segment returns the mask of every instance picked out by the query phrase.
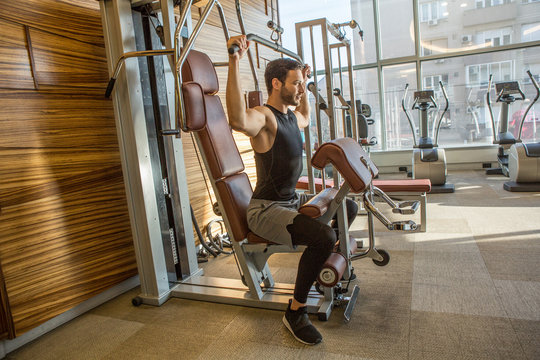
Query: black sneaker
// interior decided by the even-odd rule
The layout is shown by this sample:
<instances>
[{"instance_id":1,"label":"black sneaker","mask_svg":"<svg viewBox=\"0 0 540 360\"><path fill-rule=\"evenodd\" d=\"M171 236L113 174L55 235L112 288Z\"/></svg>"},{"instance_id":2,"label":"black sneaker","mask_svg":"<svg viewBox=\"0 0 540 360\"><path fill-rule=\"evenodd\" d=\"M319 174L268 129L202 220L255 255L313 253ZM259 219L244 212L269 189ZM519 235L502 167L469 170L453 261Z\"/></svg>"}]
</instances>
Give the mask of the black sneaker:
<instances>
[{"instance_id":1,"label":"black sneaker","mask_svg":"<svg viewBox=\"0 0 540 360\"><path fill-rule=\"evenodd\" d=\"M307 314L307 307L302 307L295 311L291 311L291 300L283 318L283 322L287 328L299 342L309 345L314 345L320 343L322 340L322 336L312 324Z\"/></svg>"}]
</instances>

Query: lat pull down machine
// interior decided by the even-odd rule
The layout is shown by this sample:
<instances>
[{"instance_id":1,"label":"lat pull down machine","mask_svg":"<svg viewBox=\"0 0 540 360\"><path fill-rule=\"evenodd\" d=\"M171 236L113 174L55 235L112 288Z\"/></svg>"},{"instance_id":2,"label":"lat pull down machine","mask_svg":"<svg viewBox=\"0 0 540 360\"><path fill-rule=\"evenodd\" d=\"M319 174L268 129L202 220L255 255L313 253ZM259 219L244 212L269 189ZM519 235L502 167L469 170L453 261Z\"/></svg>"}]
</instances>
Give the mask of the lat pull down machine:
<instances>
[{"instance_id":1,"label":"lat pull down machine","mask_svg":"<svg viewBox=\"0 0 540 360\"><path fill-rule=\"evenodd\" d=\"M226 40L228 33L223 11L217 0L209 1L193 31L187 26L192 1L186 1L175 29L172 1L161 0L155 10L164 24L165 50L160 43L155 50L140 45L141 32L136 20L138 16L129 0L100 0L110 74L118 80L113 92L114 79L108 89L113 99L135 249L141 282L141 293L133 302L160 305L171 296L223 303L284 310L292 293L292 285L275 283L267 263L268 257L277 252L296 252L300 249L270 243L249 232L244 211L251 196L251 187L218 97L218 83L213 64L207 56L192 49L194 42L214 5L220 12ZM206 277L197 264L195 247L189 214L189 203L180 129L195 133L228 232L231 236L241 272L241 280ZM311 162L320 169L330 163L344 176L344 182L340 188L321 192L302 212L328 222L336 212L340 229L347 229L347 220L342 200L348 192L358 193L363 199L368 213L382 221L387 220L371 202L371 179L378 171L356 141L338 139L321 147ZM308 300L308 310L319 314L320 319L327 319L334 305L346 303L345 320L349 320L359 289L355 287L348 298L340 289L340 280L352 278L351 261L367 254L354 255L349 241L342 241L325 265L319 277L320 284L324 286L323 294L312 293ZM415 230L416 224L411 221L389 222L395 230ZM150 124L157 120L151 115L160 109L161 130L152 135ZM158 66L140 60L169 54L168 60ZM153 136L161 139L163 152L154 151ZM180 44L179 34L187 27L184 45ZM378 261L385 261L375 250L369 256ZM371 221L369 236L373 243L373 225ZM169 199L171 206L162 206L163 199ZM165 168L167 177L163 177L159 167ZM146 71L152 67L155 72L153 77ZM128 59L139 56L139 62Z\"/></svg>"}]
</instances>

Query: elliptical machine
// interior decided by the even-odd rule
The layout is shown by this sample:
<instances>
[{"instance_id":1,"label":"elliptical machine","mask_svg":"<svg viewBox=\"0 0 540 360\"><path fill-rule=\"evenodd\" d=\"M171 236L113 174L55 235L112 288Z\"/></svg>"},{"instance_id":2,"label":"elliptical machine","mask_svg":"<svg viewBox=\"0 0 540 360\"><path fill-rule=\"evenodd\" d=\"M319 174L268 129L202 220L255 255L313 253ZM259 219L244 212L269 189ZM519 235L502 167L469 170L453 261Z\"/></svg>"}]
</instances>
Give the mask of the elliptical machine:
<instances>
[{"instance_id":1,"label":"elliptical machine","mask_svg":"<svg viewBox=\"0 0 540 360\"><path fill-rule=\"evenodd\" d=\"M445 150L438 148L438 139L441 122L449 106L448 97L441 80L439 83L446 102L446 106L434 128L434 142L427 132L429 132L428 125L429 121L428 114L429 109L434 108L439 109L434 97L434 90L415 91L413 104L411 110L419 110L420 118L420 126L419 130L420 138L418 142L416 136L416 128L407 108L405 104L405 100L407 95L409 84L406 84L404 95L402 101L402 108L407 118L412 131L413 137L412 176L415 179L429 179L432 184L431 193L450 193L454 192L454 185L445 183L447 174Z\"/></svg>"},{"instance_id":2,"label":"elliptical machine","mask_svg":"<svg viewBox=\"0 0 540 360\"><path fill-rule=\"evenodd\" d=\"M498 133L496 133L496 128L490 98L490 94L493 75L490 73L486 98L487 103L492 124L493 138L493 144L499 144L497 158L499 167L486 169L486 175L502 175L509 176L508 165L508 151L510 147L516 143L516 139L512 133L508 131L509 115L509 106L518 100L525 101L525 95L521 90L517 81L495 83L497 97L495 102L501 102L501 108L499 118L499 124Z\"/></svg>"},{"instance_id":3,"label":"elliptical machine","mask_svg":"<svg viewBox=\"0 0 540 360\"><path fill-rule=\"evenodd\" d=\"M536 102L540 96L540 89L537 82L529 70L527 73L532 83L536 90L536 96L531 102L527 108L522 118L516 143L511 146L508 153L508 170L510 181L504 183L503 188L508 191L517 192L540 192L540 142L524 144L521 140L522 133L528 112ZM533 129L536 125L536 119L533 118Z\"/></svg>"}]
</instances>

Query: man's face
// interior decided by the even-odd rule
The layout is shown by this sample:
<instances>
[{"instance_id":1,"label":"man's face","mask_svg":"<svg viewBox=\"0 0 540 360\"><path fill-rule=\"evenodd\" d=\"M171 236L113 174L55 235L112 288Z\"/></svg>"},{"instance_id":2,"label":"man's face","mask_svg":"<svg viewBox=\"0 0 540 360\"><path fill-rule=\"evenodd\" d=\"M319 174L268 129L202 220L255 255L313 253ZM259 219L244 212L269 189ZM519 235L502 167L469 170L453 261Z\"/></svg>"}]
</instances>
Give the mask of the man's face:
<instances>
[{"instance_id":1,"label":"man's face","mask_svg":"<svg viewBox=\"0 0 540 360\"><path fill-rule=\"evenodd\" d=\"M280 95L282 100L284 104L294 106L299 106L301 98L305 91L304 80L302 74L300 70L289 70L286 78L280 90Z\"/></svg>"}]
</instances>

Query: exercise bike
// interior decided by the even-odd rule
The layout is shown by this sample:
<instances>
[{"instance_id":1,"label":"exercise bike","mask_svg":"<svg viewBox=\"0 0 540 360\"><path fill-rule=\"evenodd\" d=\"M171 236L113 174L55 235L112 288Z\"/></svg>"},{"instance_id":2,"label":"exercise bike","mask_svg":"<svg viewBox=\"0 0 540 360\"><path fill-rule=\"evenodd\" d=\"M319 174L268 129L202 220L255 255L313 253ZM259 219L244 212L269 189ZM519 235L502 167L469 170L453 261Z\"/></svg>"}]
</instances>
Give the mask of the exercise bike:
<instances>
[{"instance_id":1,"label":"exercise bike","mask_svg":"<svg viewBox=\"0 0 540 360\"><path fill-rule=\"evenodd\" d=\"M445 153L444 149L438 148L438 140L439 132L442 120L449 106L448 97L441 81L439 83L441 88L446 102L445 108L436 124L434 123L434 142L430 136L428 127L429 119L428 113L431 108L439 109L434 97L434 90L415 91L413 104L411 110L419 110L420 120L419 133L420 137L417 143L417 131L413 121L405 104L405 100L407 95L409 84L406 84L404 95L402 101L402 108L407 118L412 131L413 137L412 176L415 179L430 179L432 186L431 193L450 193L454 192L454 185L446 183L447 170Z\"/></svg>"},{"instance_id":2,"label":"exercise bike","mask_svg":"<svg viewBox=\"0 0 540 360\"><path fill-rule=\"evenodd\" d=\"M540 142L532 143L523 143L521 139L523 129L527 115L540 96L540 87L530 71L526 71L536 91L536 95L527 108L522 118L517 139L515 143L511 146L508 152L508 173L511 180L504 183L503 188L508 191L515 192L540 192ZM536 119L532 118L534 131L536 128Z\"/></svg>"}]
</instances>

